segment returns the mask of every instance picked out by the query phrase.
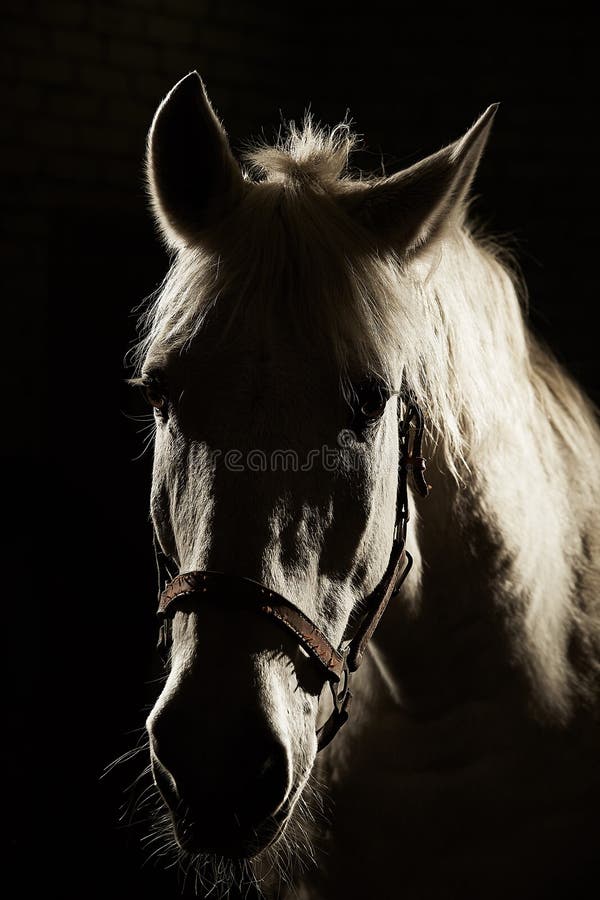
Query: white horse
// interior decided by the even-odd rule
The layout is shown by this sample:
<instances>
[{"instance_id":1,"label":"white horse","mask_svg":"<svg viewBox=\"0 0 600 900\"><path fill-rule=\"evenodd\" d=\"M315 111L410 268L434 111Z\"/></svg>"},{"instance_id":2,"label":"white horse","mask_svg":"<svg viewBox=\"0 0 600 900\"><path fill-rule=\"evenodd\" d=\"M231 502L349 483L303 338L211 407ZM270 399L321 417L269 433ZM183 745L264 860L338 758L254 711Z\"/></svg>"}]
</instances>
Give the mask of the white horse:
<instances>
[{"instance_id":1,"label":"white horse","mask_svg":"<svg viewBox=\"0 0 600 900\"><path fill-rule=\"evenodd\" d=\"M186 604L173 613L169 676L147 722L154 780L167 810L176 850L198 869L208 892L210 860L219 879L226 870L243 883L220 888L231 897L253 878L267 896L276 896L281 877L293 895L312 899L573 897L598 860L600 611L597 604L600 494L600 435L592 407L575 384L526 328L515 275L492 242L474 234L466 221L467 196L495 114L491 106L461 140L391 177L351 178L346 169L353 140L345 124L326 132L307 121L275 146L254 146L240 168L195 72L175 85L157 111L148 142L148 187L158 227L176 256L146 319L139 353L140 373L157 420L151 510L160 548L181 572L210 569L233 577L216 601ZM414 567L382 620L354 682L351 720L318 757L316 731L325 700L323 676L299 640L236 599L235 577L251 578L289 599L338 647L353 634L364 599L381 580L390 556L398 482L399 430L407 395L424 411L433 490L426 502L412 496L408 544Z\"/></svg>"}]
</instances>

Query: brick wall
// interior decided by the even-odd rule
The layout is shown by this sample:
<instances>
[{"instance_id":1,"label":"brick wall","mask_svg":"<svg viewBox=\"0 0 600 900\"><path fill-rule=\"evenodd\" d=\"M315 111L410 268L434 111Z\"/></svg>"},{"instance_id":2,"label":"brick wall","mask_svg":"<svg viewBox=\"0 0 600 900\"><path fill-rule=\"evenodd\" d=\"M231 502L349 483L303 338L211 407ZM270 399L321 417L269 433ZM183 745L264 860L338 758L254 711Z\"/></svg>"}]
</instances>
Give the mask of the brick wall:
<instances>
[{"instance_id":1,"label":"brick wall","mask_svg":"<svg viewBox=\"0 0 600 900\"><path fill-rule=\"evenodd\" d=\"M285 57L276 19L271 30L243 18L244 5L211 3L204 0L125 0L116 4L79 0L56 0L35 6L26 0L14 5L5 36L9 49L3 56L4 76L10 83L3 101L9 112L11 143L6 147L2 171L15 179L40 176L41 200L44 205L97 203L128 207L139 178L146 130L158 101L175 81L192 68L200 68L215 94L221 114L243 125L247 107L260 114L260 97L272 115L267 94L277 56Z\"/></svg>"},{"instance_id":2,"label":"brick wall","mask_svg":"<svg viewBox=\"0 0 600 900\"><path fill-rule=\"evenodd\" d=\"M12 571L40 573L28 594L21 579L4 651L15 682L5 690L7 790L14 790L11 855L17 863L19 844L24 855L15 877L44 895L55 879L60 897L107 896L168 897L180 892L169 873L146 866L136 836L117 828L118 786L97 780L104 766L132 744L120 737L144 718L134 713L149 701L140 683L148 670L155 631L152 605L155 583L147 512L149 457L133 462L143 447L138 425L122 413L137 412L124 382L123 354L134 335L133 307L157 284L167 264L147 212L142 165L146 133L158 101L192 67L200 71L235 145L263 128L269 137L283 116L298 118L309 102L317 117L334 124L350 109L369 149L358 158L364 168L378 167L383 153L390 171L458 136L491 101L504 101L477 182L477 209L496 232L514 234L531 294L532 319L589 387L597 387L596 334L586 319L597 303L597 28L592 14L547 11L530 21L498 11L492 26L487 5L477 14L455 5L438 12L423 4L371 3L358 14L349 4L250 3L234 0L4 0L0 34L1 196L3 419L3 542ZM35 480L40 466L48 500Z\"/></svg>"},{"instance_id":3,"label":"brick wall","mask_svg":"<svg viewBox=\"0 0 600 900\"><path fill-rule=\"evenodd\" d=\"M591 19L549 15L538 21L497 21L492 29L475 15L449 10L434 16L403 9L401 23L391 17L395 4L375 4L368 18L350 15L346 7L290 7L285 4L206 0L13 0L4 6L1 103L3 122L0 174L3 182L2 250L8 330L15 338L5 350L6 383L34 402L49 351L47 336L55 315L48 312L49 265L56 275L52 288L72 303L77 289L63 290L59 283L75 273L69 243L91 225L122 228L119 245L102 247L103 257L88 263L116 268L127 255L159 258L160 250L149 235L142 170L145 136L156 105L172 84L193 67L200 71L235 143L262 130L272 135L282 116L298 117L309 103L318 116L333 123L350 110L371 151L358 159L367 168L379 165L383 150L391 168L434 149L460 133L491 100L504 101L477 185L483 198L478 207L496 231L516 234L532 295L533 321L591 388L596 388L595 349L578 322L595 301L595 211L597 198L595 105L597 98ZM27 448L36 439L34 424L24 403L13 439ZM131 305L152 287L143 279Z\"/></svg>"},{"instance_id":4,"label":"brick wall","mask_svg":"<svg viewBox=\"0 0 600 900\"><path fill-rule=\"evenodd\" d=\"M139 258L161 253L146 233L142 165L146 132L157 103L175 81L192 68L198 68L235 144L262 129L270 136L283 115L297 118L309 102L318 116L335 123L350 109L371 150L359 159L365 167L377 167L383 149L392 169L460 134L491 100L504 100L477 186L484 199L479 207L497 231L517 233L533 298L534 320L592 388L596 383L592 373L594 350L573 316L573 303L584 315L595 291L595 272L590 261L595 253L593 187L597 185L593 32L585 18L546 15L542 21L496 22L493 29L475 16L450 10L434 15L403 9L401 24L390 19L395 4L376 4L365 18L345 8L205 0L13 0L4 6L1 102L3 122L2 148L4 292L13 314L6 325L15 338L5 350L8 384L27 395L13 439L26 447L36 440L29 408L35 401L49 321L47 302L50 263L59 282L69 273L69 241L91 224L118 222L124 231L120 245L102 249L108 256L95 263L117 267L134 246ZM152 287L141 280L139 297ZM572 181L577 171L582 187Z\"/></svg>"},{"instance_id":5,"label":"brick wall","mask_svg":"<svg viewBox=\"0 0 600 900\"><path fill-rule=\"evenodd\" d=\"M3 182L2 244L4 292L10 306L7 329L15 338L5 350L6 388L26 399L14 410L19 419L11 437L16 449L35 450L40 437L29 410L45 387L40 375L47 352L49 263L58 268L69 247L57 245L57 237L68 220L80 231L108 212L118 217L139 215L145 208L142 167L146 131L158 102L174 82L192 68L199 68L209 84L220 114L244 128L253 109L253 124L260 120L262 103L272 114L280 98L271 103L272 66L285 56L280 20L269 18L270 28L256 22L244 4L222 4L205 0L125 0L119 3L73 0L38 3L25 0L6 5L3 42L1 103L3 120L0 172ZM30 315L23 316L24 307L30 305Z\"/></svg>"}]
</instances>

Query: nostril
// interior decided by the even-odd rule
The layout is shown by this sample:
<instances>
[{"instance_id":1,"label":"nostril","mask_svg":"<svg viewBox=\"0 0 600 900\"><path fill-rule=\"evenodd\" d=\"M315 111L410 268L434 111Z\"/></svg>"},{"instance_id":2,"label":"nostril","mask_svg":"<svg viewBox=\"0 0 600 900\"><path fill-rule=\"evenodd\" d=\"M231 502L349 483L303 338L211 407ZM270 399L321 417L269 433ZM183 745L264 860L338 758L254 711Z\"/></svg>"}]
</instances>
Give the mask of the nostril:
<instances>
[{"instance_id":1,"label":"nostril","mask_svg":"<svg viewBox=\"0 0 600 900\"><path fill-rule=\"evenodd\" d=\"M265 759L259 773L259 777L268 777L272 773L277 770L278 766L282 760L279 755L279 754L273 753Z\"/></svg>"},{"instance_id":2,"label":"nostril","mask_svg":"<svg viewBox=\"0 0 600 900\"><path fill-rule=\"evenodd\" d=\"M194 740L184 732L185 723L175 711L168 706L163 708L149 719L146 726L148 731L154 776L161 791L163 784L169 794L175 791L183 773L192 762L195 754L193 750Z\"/></svg>"},{"instance_id":3,"label":"nostril","mask_svg":"<svg viewBox=\"0 0 600 900\"><path fill-rule=\"evenodd\" d=\"M181 798L174 778L167 768L164 766L156 754L152 751L151 756L152 772L155 783L163 799L170 809L175 810L180 806Z\"/></svg>"},{"instance_id":4,"label":"nostril","mask_svg":"<svg viewBox=\"0 0 600 900\"><path fill-rule=\"evenodd\" d=\"M249 813L254 820L274 815L285 802L288 796L291 782L289 760L286 748L281 743L273 743L268 752L257 765L254 773L246 782L246 789L241 791L239 808L242 815Z\"/></svg>"}]
</instances>

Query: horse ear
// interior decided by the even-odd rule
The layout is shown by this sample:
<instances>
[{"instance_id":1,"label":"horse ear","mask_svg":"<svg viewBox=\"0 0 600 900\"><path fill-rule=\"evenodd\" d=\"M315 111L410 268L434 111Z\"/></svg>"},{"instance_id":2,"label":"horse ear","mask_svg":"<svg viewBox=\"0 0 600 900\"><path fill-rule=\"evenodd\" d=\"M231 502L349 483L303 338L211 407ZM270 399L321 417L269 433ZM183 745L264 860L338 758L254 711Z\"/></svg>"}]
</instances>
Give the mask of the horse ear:
<instances>
[{"instance_id":1,"label":"horse ear","mask_svg":"<svg viewBox=\"0 0 600 900\"><path fill-rule=\"evenodd\" d=\"M240 170L232 155L227 137L209 102L204 86L197 72L192 72L176 84L157 109L148 137L146 162L149 194L157 221L168 243L177 246L196 242L204 229L217 222L239 201L244 183Z\"/></svg>"},{"instance_id":2,"label":"horse ear","mask_svg":"<svg viewBox=\"0 0 600 900\"><path fill-rule=\"evenodd\" d=\"M409 168L389 177L370 182L358 183L342 196L341 202L352 217L361 221L376 237L391 243L403 251L415 250L431 241L455 213L461 213L489 134L490 128L499 104L492 104L461 139Z\"/></svg>"}]
</instances>

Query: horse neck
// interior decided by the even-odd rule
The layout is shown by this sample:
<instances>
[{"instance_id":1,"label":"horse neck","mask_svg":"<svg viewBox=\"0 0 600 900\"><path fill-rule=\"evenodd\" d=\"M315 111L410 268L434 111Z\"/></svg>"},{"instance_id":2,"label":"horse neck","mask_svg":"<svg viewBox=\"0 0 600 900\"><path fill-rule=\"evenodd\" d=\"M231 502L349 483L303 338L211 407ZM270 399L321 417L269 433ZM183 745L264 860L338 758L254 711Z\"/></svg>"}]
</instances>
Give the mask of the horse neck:
<instances>
[{"instance_id":1,"label":"horse neck","mask_svg":"<svg viewBox=\"0 0 600 900\"><path fill-rule=\"evenodd\" d=\"M571 599L573 581L585 540L574 521L578 513L586 516L597 502L571 487L577 448L598 459L598 438L583 410L584 402L577 390L528 336L511 283L505 271L495 264L500 284L489 282L493 303L505 302L506 310L495 310L496 322L493 342L488 322L482 321L480 338L462 351L479 355L475 365L488 375L474 389L487 392L487 397L465 397L468 439L462 449L458 479L453 475L456 440L445 441L443 432L429 470L434 489L426 502L419 502L419 522L414 515L410 538L416 558L415 572L407 586L405 604L396 604L379 639L403 703L421 708L462 702L475 692L502 695L512 692L526 708L533 702L542 714L559 720L569 715L576 677L570 657L575 620ZM484 312L487 299L474 296L472 314L477 319L477 303ZM579 435L572 447L561 432L566 428ZM461 358L456 356L453 377L460 377ZM564 396L560 404L556 399L558 380ZM473 421L479 409L481 422ZM482 279L473 280L480 290ZM473 370L472 360L464 371Z\"/></svg>"}]
</instances>

